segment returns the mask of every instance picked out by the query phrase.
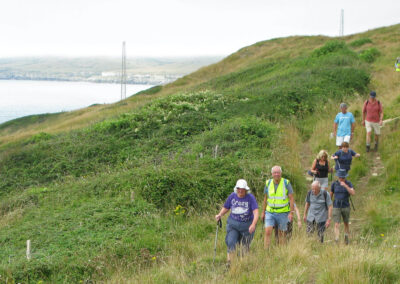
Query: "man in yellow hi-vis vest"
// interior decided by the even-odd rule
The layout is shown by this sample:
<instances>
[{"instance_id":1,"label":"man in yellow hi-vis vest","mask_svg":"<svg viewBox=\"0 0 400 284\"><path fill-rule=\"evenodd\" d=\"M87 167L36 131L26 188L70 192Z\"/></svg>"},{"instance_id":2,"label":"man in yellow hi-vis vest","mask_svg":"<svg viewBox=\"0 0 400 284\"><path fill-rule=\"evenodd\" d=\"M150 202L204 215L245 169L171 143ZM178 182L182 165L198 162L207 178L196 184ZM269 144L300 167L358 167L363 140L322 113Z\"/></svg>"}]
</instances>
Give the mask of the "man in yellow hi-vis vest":
<instances>
[{"instance_id":1,"label":"man in yellow hi-vis vest","mask_svg":"<svg viewBox=\"0 0 400 284\"><path fill-rule=\"evenodd\" d=\"M398 57L395 64L395 70L398 72L400 72L400 57Z\"/></svg>"},{"instance_id":2,"label":"man in yellow hi-vis vest","mask_svg":"<svg viewBox=\"0 0 400 284\"><path fill-rule=\"evenodd\" d=\"M282 171L280 166L274 166L271 170L273 178L266 181L266 184L264 190L264 196L263 209L261 215L261 217L264 222L265 227L264 244L264 248L268 248L270 244L271 234L275 225L278 225L279 244L283 244L285 240L284 234L287 229L287 223L293 221L294 204L293 189L289 180L282 178Z\"/></svg>"}]
</instances>

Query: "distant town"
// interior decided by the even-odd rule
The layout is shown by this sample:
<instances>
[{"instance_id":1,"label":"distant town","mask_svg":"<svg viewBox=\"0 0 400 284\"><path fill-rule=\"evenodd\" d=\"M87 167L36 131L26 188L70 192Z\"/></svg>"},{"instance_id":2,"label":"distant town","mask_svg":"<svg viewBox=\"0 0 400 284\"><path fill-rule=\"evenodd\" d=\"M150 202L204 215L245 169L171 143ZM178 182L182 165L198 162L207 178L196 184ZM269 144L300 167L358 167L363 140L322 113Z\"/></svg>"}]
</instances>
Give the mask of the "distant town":
<instances>
[{"instance_id":1,"label":"distant town","mask_svg":"<svg viewBox=\"0 0 400 284\"><path fill-rule=\"evenodd\" d=\"M121 77L119 72L84 72L70 73L66 72L64 73L60 72L56 73L40 72L19 71L3 72L0 71L0 80L35 80L58 81L78 81L100 83L121 83ZM186 74L133 74L127 73L127 78L126 83L129 84L162 85L173 81L185 75Z\"/></svg>"},{"instance_id":2,"label":"distant town","mask_svg":"<svg viewBox=\"0 0 400 284\"><path fill-rule=\"evenodd\" d=\"M0 58L0 80L37 80L60 81L78 81L100 83L119 83L121 80L120 59L116 58L69 58L42 57L38 58ZM220 55L215 57L175 58L135 58L127 60L127 84L135 84L162 85L173 81L204 66L217 62L222 58Z\"/></svg>"}]
</instances>

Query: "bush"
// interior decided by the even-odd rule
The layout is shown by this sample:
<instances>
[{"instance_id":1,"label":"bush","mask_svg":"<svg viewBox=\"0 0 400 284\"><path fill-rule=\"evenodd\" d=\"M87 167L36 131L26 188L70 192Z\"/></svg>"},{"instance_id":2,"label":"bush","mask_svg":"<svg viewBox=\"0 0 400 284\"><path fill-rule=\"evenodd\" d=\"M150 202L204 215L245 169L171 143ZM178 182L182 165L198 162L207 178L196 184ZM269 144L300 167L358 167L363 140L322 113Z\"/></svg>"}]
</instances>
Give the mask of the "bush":
<instances>
[{"instance_id":1,"label":"bush","mask_svg":"<svg viewBox=\"0 0 400 284\"><path fill-rule=\"evenodd\" d=\"M333 41L329 41L325 43L325 45L313 51L313 56L319 57L322 56L342 50L346 50L347 49L346 45L344 41L340 41L334 40Z\"/></svg>"},{"instance_id":2,"label":"bush","mask_svg":"<svg viewBox=\"0 0 400 284\"><path fill-rule=\"evenodd\" d=\"M350 43L349 46L354 47L359 47L363 45L368 43L372 43L372 40L369 38L361 38L356 40L355 40Z\"/></svg>"},{"instance_id":3,"label":"bush","mask_svg":"<svg viewBox=\"0 0 400 284\"><path fill-rule=\"evenodd\" d=\"M360 59L361 59L366 62L371 63L375 61L376 59L380 54L379 50L375 48L368 48L370 49L363 50L360 54Z\"/></svg>"}]
</instances>

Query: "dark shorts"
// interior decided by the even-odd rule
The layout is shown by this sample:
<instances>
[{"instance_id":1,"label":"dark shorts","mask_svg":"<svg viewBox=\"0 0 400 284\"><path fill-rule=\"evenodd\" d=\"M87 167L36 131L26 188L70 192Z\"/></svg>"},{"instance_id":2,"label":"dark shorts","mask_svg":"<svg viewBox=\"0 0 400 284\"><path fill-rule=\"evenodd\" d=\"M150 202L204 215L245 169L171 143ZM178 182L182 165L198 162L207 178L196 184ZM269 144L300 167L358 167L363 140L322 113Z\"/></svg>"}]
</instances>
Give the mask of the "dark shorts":
<instances>
[{"instance_id":1,"label":"dark shorts","mask_svg":"<svg viewBox=\"0 0 400 284\"><path fill-rule=\"evenodd\" d=\"M227 231L225 241L228 248L228 253L234 251L236 247L237 243L238 244L242 245L248 251L249 247L254 235L249 233L249 228L252 222L252 221L245 222L241 222L237 221L230 217L229 216L227 223L226 229Z\"/></svg>"},{"instance_id":2,"label":"dark shorts","mask_svg":"<svg viewBox=\"0 0 400 284\"><path fill-rule=\"evenodd\" d=\"M343 208L333 208L333 221L336 223L341 223L341 219L343 218L343 222L345 223L349 223L350 215L350 207L347 207Z\"/></svg>"}]
</instances>

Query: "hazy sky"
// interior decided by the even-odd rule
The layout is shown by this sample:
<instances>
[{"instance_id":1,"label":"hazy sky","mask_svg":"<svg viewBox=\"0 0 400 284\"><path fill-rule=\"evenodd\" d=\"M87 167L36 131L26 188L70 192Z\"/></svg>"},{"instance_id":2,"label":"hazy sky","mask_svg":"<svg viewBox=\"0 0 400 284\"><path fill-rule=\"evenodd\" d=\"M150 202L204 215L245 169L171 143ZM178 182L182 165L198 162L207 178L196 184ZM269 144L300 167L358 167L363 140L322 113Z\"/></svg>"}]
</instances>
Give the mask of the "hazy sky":
<instances>
[{"instance_id":1,"label":"hazy sky","mask_svg":"<svg viewBox=\"0 0 400 284\"><path fill-rule=\"evenodd\" d=\"M293 35L321 35L337 36L339 32L340 10L344 9L345 15L344 35L365 31L378 27L400 23L400 0L229 0L47 0L0 0L0 57L42 55L90 56L97 55L120 56L122 40L127 42L127 56L179 56L202 55L227 55L242 47L262 40Z\"/></svg>"}]
</instances>

